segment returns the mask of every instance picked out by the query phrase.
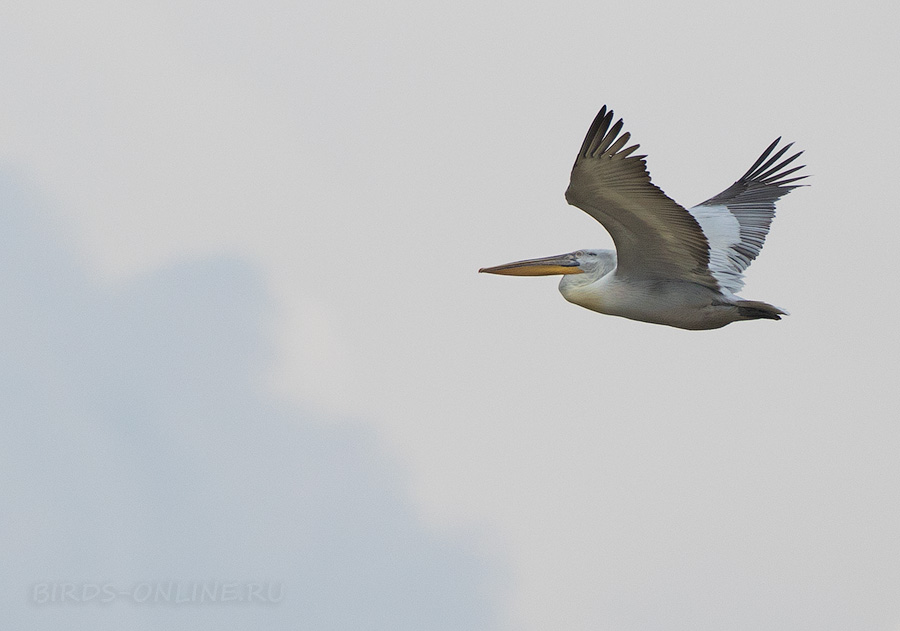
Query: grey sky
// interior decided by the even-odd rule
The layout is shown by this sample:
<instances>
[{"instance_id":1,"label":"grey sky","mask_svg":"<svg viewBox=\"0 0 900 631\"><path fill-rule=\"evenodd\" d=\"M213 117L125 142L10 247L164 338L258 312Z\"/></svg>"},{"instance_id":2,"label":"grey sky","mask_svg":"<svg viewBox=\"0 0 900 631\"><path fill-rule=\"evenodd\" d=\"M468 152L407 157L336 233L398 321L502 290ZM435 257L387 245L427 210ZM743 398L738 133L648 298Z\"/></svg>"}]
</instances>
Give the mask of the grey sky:
<instances>
[{"instance_id":1,"label":"grey sky","mask_svg":"<svg viewBox=\"0 0 900 631\"><path fill-rule=\"evenodd\" d=\"M550 629L897 629L900 624L900 486L894 236L898 227L892 183L898 168L896 8L889 4L723 3L369 3L309 2L6 3L0 11L0 79L6 87L0 151L11 212L45 227L21 236L7 230L5 317L13 319L6 364L16 441L7 444L10 504L39 523L18 523L4 584L23 625L50 618L84 625L193 625L192 614L129 607L33 610L22 594L40 578L134 581L182 572L209 575L270 567L307 598L317 585L343 608L331 617L308 598L266 610L239 609L248 621L321 619L320 628L363 628L344 617L363 598L369 620L412 614L397 603L406 581L443 588L407 605L425 613L455 603L446 628ZM565 303L552 280L478 277L480 266L610 244L601 226L563 200L569 169L588 124L604 102L615 109L646 153L653 180L678 202L696 204L730 185L779 134L805 150L811 185L783 199L766 247L749 271L743 296L785 307L791 317L696 334L600 316ZM364 551L374 551L378 589L345 582ZM44 490L78 474L105 480L91 496ZM345 592L316 581L332 558L343 559ZM200 546L169 548L176 517ZM216 551L244 532L250 541L232 561ZM391 566L398 532L411 542ZM232 612L206 608L209 625ZM48 502L49 527L33 515ZM362 516L348 509L375 496ZM367 540L368 524L386 524Z\"/></svg>"},{"instance_id":2,"label":"grey sky","mask_svg":"<svg viewBox=\"0 0 900 631\"><path fill-rule=\"evenodd\" d=\"M486 597L499 577L469 541L445 542L422 527L405 495L402 479L372 432L356 424L328 424L292 407L260 398L257 380L270 348L262 332L267 302L258 273L243 262L225 258L179 263L104 289L88 279L67 250L45 228L47 213L7 177L0 185L3 212L2 265L4 344L3 414L12 440L3 444L3 539L7 544L2 581L5 624L20 628L221 628L228 624L263 624L267 628L486 628L496 608ZM185 604L134 604L127 598L101 605L99 595L86 602L47 602L50 585L66 582L109 585L126 592L143 583L162 584L180 581ZM278 604L204 604L190 598L193 582L262 583Z\"/></svg>"}]
</instances>

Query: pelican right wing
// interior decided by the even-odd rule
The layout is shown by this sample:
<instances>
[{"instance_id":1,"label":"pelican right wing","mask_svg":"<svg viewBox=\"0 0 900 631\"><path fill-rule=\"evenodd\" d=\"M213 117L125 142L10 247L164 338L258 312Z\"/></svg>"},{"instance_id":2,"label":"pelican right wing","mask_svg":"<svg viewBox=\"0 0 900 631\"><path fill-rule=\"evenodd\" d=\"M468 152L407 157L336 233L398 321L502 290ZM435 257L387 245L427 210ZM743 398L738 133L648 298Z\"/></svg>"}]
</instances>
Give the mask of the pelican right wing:
<instances>
[{"instance_id":1,"label":"pelican right wing","mask_svg":"<svg viewBox=\"0 0 900 631\"><path fill-rule=\"evenodd\" d=\"M615 242L618 260L617 273L631 278L654 279L677 279L693 282L718 290L720 285L709 269L709 245L700 224L691 214L652 183L643 156L630 156L640 145L624 148L630 137L628 132L619 136L624 123L621 119L610 128L614 113L604 105L591 125L575 163L566 195L567 201L588 213L605 227Z\"/></svg>"},{"instance_id":2,"label":"pelican right wing","mask_svg":"<svg viewBox=\"0 0 900 631\"><path fill-rule=\"evenodd\" d=\"M776 201L800 185L794 183L808 176L787 177L801 169L804 165L788 168L803 152L798 152L778 163L781 158L791 148L792 142L771 155L782 138L777 138L743 176L725 191L688 210L701 226L710 244L710 269L722 287L736 294L743 286L743 272L757 256L762 248L774 217Z\"/></svg>"}]
</instances>

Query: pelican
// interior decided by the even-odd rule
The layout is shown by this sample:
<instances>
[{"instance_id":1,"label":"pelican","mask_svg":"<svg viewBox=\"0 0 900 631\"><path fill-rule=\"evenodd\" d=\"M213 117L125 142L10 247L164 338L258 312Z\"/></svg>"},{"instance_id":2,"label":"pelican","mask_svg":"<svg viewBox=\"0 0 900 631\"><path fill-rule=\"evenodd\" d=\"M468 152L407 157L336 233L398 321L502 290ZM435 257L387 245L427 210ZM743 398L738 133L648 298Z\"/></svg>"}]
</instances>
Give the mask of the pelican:
<instances>
[{"instance_id":1,"label":"pelican","mask_svg":"<svg viewBox=\"0 0 900 631\"><path fill-rule=\"evenodd\" d=\"M586 249L556 256L519 261L478 270L485 273L522 276L562 275L559 290L567 301L600 313L690 330L716 329L736 321L762 319L780 320L787 312L765 302L744 299L736 295L744 285L743 272L761 251L775 213L775 202L796 187L806 175L790 177L805 165L788 168L803 152L781 160L793 143L776 150L782 138L775 139L742 177L721 193L687 210L651 182L644 155L631 155L640 145L626 146L630 138L621 119L611 126L614 114L604 105L590 126L572 169L566 200L599 221L611 235L616 250Z\"/></svg>"}]
</instances>

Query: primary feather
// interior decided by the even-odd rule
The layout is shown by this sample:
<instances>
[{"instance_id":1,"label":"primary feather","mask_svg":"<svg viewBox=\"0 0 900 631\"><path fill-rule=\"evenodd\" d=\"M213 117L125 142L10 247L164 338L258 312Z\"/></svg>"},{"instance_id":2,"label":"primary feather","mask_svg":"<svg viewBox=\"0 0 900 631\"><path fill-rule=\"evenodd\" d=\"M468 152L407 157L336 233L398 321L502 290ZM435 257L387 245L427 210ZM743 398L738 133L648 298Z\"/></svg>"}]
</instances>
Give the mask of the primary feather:
<instances>
[{"instance_id":1,"label":"primary feather","mask_svg":"<svg viewBox=\"0 0 900 631\"><path fill-rule=\"evenodd\" d=\"M694 282L718 290L718 283L709 268L709 246L700 224L689 212L652 183L643 155L631 156L639 144L622 149L631 135L627 133L616 139L624 123L621 119L610 129L613 113L604 106L597 115L587 134L572 171L570 184L566 192L567 201L585 211L605 226L616 245L619 273L636 278L677 278Z\"/></svg>"},{"instance_id":2,"label":"primary feather","mask_svg":"<svg viewBox=\"0 0 900 631\"><path fill-rule=\"evenodd\" d=\"M700 225L709 242L710 252L710 270L721 286L734 294L743 287L743 272L758 255L763 246L775 213L775 202L799 185L794 183L808 176L787 177L804 167L802 165L787 169L803 152L798 152L772 167L794 144L788 144L771 156L781 139L779 136L765 151L747 172L726 190L689 210Z\"/></svg>"}]
</instances>

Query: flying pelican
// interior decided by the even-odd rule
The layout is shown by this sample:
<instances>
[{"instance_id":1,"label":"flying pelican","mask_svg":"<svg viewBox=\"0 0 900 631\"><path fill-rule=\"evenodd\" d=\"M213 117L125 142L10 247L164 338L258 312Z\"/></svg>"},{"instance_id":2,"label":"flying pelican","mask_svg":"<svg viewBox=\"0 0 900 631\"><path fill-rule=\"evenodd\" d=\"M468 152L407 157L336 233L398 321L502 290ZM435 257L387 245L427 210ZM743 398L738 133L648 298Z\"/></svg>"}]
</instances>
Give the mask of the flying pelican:
<instances>
[{"instance_id":1,"label":"flying pelican","mask_svg":"<svg viewBox=\"0 0 900 631\"><path fill-rule=\"evenodd\" d=\"M604 314L692 330L716 329L739 320L767 319L780 320L787 312L764 302L743 299L735 294L743 287L743 272L761 251L775 213L775 202L796 187L806 175L788 178L804 165L786 169L802 152L778 162L794 143L775 150L782 138L776 139L741 178L716 196L688 210L670 198L651 182L644 155L630 156L640 145L625 147L631 135L627 132L620 135L624 122L620 119L612 126L613 112L604 105L590 126L572 171L566 201L590 214L605 227L614 241L616 251L587 249L556 256L520 261L478 270L486 273L523 276L563 275L558 288L567 301Z\"/></svg>"}]
</instances>

